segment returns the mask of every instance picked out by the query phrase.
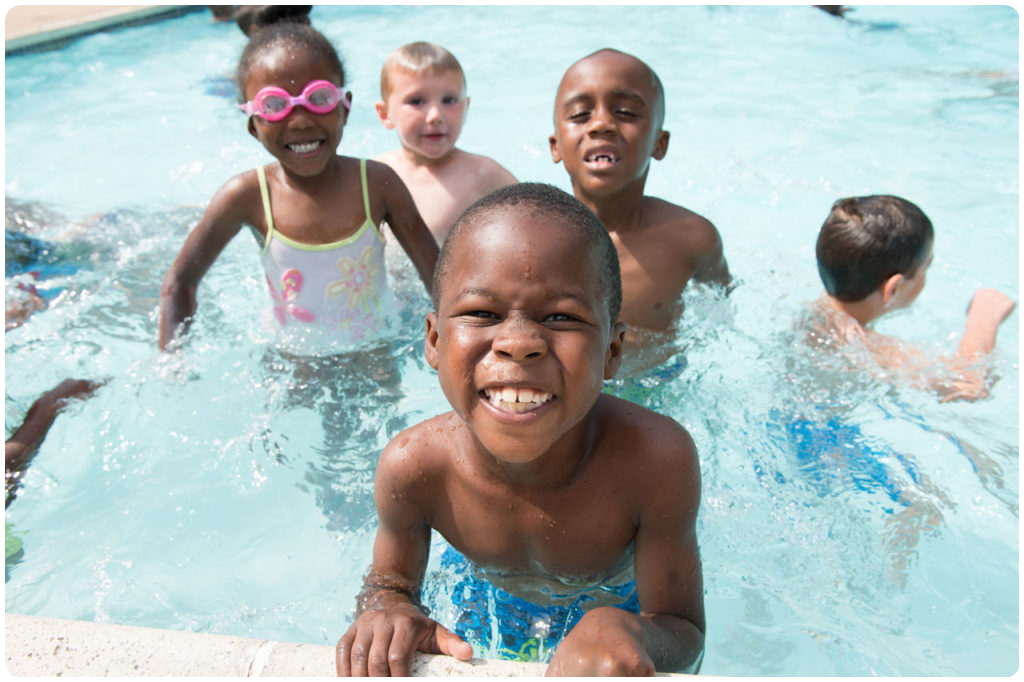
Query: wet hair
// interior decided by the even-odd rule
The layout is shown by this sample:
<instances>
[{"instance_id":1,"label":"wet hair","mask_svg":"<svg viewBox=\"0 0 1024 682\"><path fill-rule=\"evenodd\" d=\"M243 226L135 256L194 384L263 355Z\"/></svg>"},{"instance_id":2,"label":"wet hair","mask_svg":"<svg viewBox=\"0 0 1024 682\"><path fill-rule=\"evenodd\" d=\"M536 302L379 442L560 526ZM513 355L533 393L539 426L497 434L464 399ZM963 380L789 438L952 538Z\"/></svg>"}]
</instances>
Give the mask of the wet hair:
<instances>
[{"instance_id":1,"label":"wet hair","mask_svg":"<svg viewBox=\"0 0 1024 682\"><path fill-rule=\"evenodd\" d=\"M380 84L382 98L386 101L391 91L391 74L396 70L417 74L424 72L443 73L451 71L457 72L462 79L465 88L465 75L460 64L453 54L443 47L434 43L421 41L406 44L391 52L382 66Z\"/></svg>"},{"instance_id":2,"label":"wet hair","mask_svg":"<svg viewBox=\"0 0 1024 682\"><path fill-rule=\"evenodd\" d=\"M280 22L292 22L310 25L309 14L313 6L285 5L241 5L234 13L234 17L239 28L246 35L251 37L257 31L267 26Z\"/></svg>"},{"instance_id":3,"label":"wet hair","mask_svg":"<svg viewBox=\"0 0 1024 682\"><path fill-rule=\"evenodd\" d=\"M817 265L822 282L829 295L843 302L855 302L867 298L887 279L896 273L912 278L923 264L934 238L933 224L918 206L902 198L888 195L872 195L840 199L835 202L819 233L816 246Z\"/></svg>"},{"instance_id":4,"label":"wet hair","mask_svg":"<svg viewBox=\"0 0 1024 682\"><path fill-rule=\"evenodd\" d=\"M496 211L517 207L558 217L561 230L583 236L591 245L590 251L598 270L597 277L602 286L611 324L617 323L622 301L621 279L617 252L605 226L596 215L575 197L551 185L540 183L519 183L500 188L481 198L463 212L445 238L433 276L432 295L434 310L438 309L445 278L451 266L452 255L456 245L463 233L482 223Z\"/></svg>"},{"instance_id":5,"label":"wet hair","mask_svg":"<svg viewBox=\"0 0 1024 682\"><path fill-rule=\"evenodd\" d=\"M665 91L661 80L657 74L649 65L633 55L611 48L602 48L582 58L573 64L570 69L582 62L603 53L612 53L634 59L646 69L650 76L650 85L655 95L655 100L652 105L654 123L657 130L661 130L664 124L666 109L666 100Z\"/></svg>"},{"instance_id":6,"label":"wet hair","mask_svg":"<svg viewBox=\"0 0 1024 682\"><path fill-rule=\"evenodd\" d=\"M238 91L239 102L245 102L245 86L254 64L267 53L280 44L285 44L302 47L320 56L327 62L337 78L337 85L343 86L345 82L344 66L336 50L320 32L308 25L289 21L285 21L262 28L254 33L240 56L236 72L236 80Z\"/></svg>"}]
</instances>

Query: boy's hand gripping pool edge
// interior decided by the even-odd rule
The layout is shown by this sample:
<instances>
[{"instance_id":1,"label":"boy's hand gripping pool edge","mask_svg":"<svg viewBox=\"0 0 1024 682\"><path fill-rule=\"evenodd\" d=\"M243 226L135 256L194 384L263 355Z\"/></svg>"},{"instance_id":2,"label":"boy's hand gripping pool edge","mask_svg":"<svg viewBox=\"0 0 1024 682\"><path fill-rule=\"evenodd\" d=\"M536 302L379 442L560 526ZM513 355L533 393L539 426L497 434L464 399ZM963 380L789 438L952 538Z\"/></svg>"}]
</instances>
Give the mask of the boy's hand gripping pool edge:
<instances>
[{"instance_id":1,"label":"boy's hand gripping pool edge","mask_svg":"<svg viewBox=\"0 0 1024 682\"><path fill-rule=\"evenodd\" d=\"M373 604L363 612L338 642L336 649L336 668L339 676L409 676L414 652L448 655L465 661L472 657L472 647L460 637L426 615L403 594L392 592L376 596Z\"/></svg>"}]
</instances>

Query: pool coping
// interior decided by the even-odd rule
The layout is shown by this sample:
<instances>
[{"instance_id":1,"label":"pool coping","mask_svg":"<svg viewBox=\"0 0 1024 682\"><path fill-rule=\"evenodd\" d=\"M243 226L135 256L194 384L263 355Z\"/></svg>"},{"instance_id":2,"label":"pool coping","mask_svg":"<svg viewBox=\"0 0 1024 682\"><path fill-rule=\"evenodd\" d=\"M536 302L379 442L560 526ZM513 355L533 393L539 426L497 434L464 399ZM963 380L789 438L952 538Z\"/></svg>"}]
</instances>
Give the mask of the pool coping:
<instances>
[{"instance_id":1,"label":"pool coping","mask_svg":"<svg viewBox=\"0 0 1024 682\"><path fill-rule=\"evenodd\" d=\"M72 676L133 677L137 676L214 677L331 677L336 675L333 646L290 643L222 635L60 619L5 613L5 664L8 675L37 677ZM450 657L416 653L410 675L417 677L543 677L546 665L479 659L463 662Z\"/></svg>"},{"instance_id":2,"label":"pool coping","mask_svg":"<svg viewBox=\"0 0 1024 682\"><path fill-rule=\"evenodd\" d=\"M98 6L77 6L79 10L59 19L51 15L22 19L19 23L24 23L24 28L5 40L5 57L36 53L62 49L77 39L99 32L127 27L144 25L200 11L206 11L206 5L140 5ZM75 6L66 8L72 10Z\"/></svg>"},{"instance_id":3,"label":"pool coping","mask_svg":"<svg viewBox=\"0 0 1024 682\"><path fill-rule=\"evenodd\" d=\"M335 650L333 646L291 643L249 638L15 614L5 612L5 664L7 675L41 677L68 676L116 677L161 676L187 677L335 677ZM447 656L416 653L411 670L411 677L543 677L546 664L474 658L466 663ZM657 677L689 677L674 673L656 673Z\"/></svg>"}]
</instances>

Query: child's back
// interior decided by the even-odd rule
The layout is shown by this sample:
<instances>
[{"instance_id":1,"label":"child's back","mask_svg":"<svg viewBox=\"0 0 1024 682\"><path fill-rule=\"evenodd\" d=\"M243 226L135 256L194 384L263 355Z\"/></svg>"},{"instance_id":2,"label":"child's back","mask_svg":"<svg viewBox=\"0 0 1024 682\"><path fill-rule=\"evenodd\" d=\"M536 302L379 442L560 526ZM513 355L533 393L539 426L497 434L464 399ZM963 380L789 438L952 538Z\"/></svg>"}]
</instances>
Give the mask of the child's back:
<instances>
[{"instance_id":1,"label":"child's back","mask_svg":"<svg viewBox=\"0 0 1024 682\"><path fill-rule=\"evenodd\" d=\"M623 318L633 335L637 332L661 332L670 329L682 311L681 294L689 280L727 283L730 278L718 231L708 220L680 206L643 194L651 159L663 159L668 149L669 133L662 129L665 110L664 92L656 74L639 59L613 50L601 50L575 63L566 72L559 85L554 108L555 133L549 138L553 161L563 163L571 179L575 195L599 217L609 231L617 249L622 270Z\"/></svg>"},{"instance_id":2,"label":"child's back","mask_svg":"<svg viewBox=\"0 0 1024 682\"><path fill-rule=\"evenodd\" d=\"M493 159L455 148L469 104L463 71L454 56L442 47L431 43L417 42L398 47L386 60L381 73L381 100L376 105L381 121L387 128L397 130L401 148L378 155L376 159L389 165L409 188L417 207L435 238L440 242L456 219L475 200L496 189L516 182L515 177Z\"/></svg>"},{"instance_id":3,"label":"child's back","mask_svg":"<svg viewBox=\"0 0 1024 682\"><path fill-rule=\"evenodd\" d=\"M895 339L872 330L869 325L885 314L909 307L922 291L931 262L934 233L932 223L918 206L902 198L887 194L841 199L835 202L819 233L816 248L818 270L827 294L817 304L818 313L811 327L812 338L817 344L841 348L852 343L862 344L881 366L920 377L947 399L973 399L985 396L987 373L978 363L994 347L998 328L1016 306L1012 300L994 289L978 288L969 307L963 336L956 353L942 362L940 369L922 353Z\"/></svg>"}]
</instances>

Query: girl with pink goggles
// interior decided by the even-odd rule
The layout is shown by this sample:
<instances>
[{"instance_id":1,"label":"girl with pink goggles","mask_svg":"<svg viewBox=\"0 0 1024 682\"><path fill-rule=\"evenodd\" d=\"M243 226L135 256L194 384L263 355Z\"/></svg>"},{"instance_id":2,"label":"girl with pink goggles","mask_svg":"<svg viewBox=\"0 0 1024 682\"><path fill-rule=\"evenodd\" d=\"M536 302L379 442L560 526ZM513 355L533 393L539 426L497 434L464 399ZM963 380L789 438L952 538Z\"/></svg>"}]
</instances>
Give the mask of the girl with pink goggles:
<instances>
[{"instance_id":1,"label":"girl with pink goggles","mask_svg":"<svg viewBox=\"0 0 1024 682\"><path fill-rule=\"evenodd\" d=\"M343 89L325 80L316 80L307 84L299 96L293 96L282 88L275 86L265 87L259 90L253 100L238 105L238 108L250 116L255 115L272 122L279 121L287 117L295 106L302 106L312 113L320 115L331 113L340 103L349 111L351 104Z\"/></svg>"}]
</instances>

